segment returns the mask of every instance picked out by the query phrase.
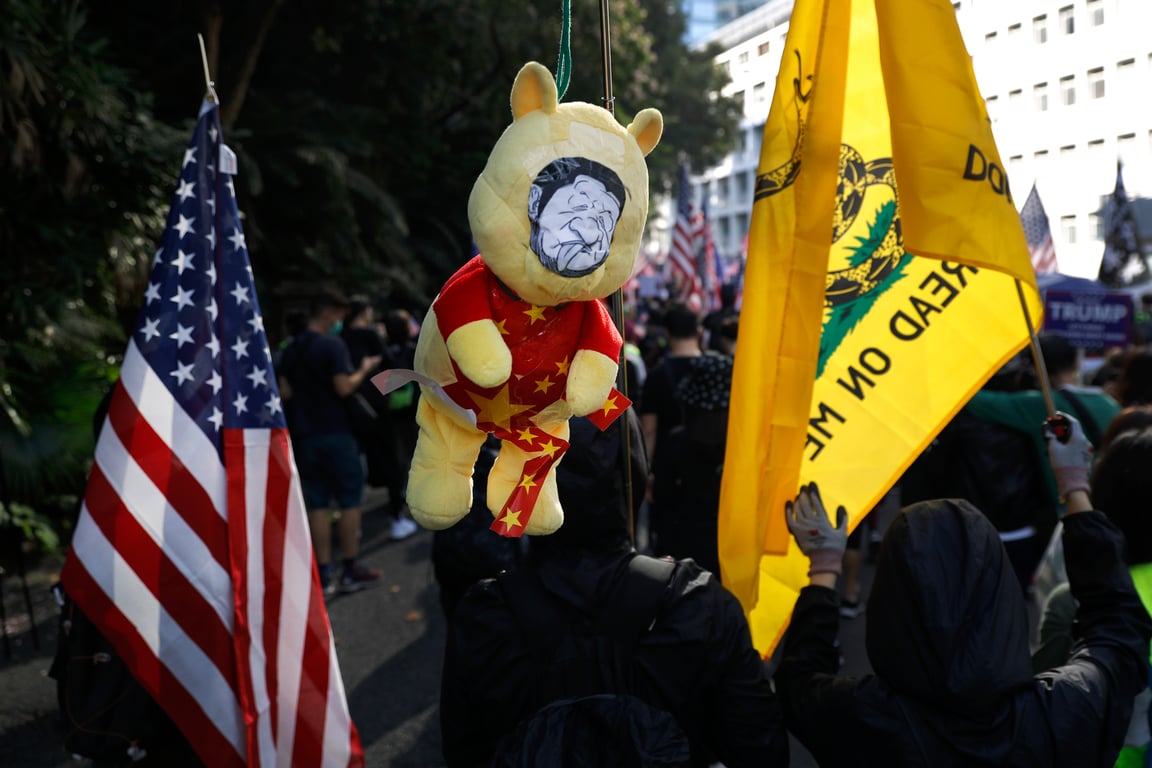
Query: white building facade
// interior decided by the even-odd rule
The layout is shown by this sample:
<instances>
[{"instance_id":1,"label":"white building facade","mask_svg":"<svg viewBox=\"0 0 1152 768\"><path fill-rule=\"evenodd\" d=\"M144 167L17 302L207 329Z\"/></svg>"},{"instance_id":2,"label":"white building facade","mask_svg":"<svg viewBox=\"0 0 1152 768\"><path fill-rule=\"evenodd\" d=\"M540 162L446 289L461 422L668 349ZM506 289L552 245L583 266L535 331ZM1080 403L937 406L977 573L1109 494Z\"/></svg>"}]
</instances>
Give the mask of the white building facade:
<instances>
[{"instance_id":1,"label":"white building facade","mask_svg":"<svg viewBox=\"0 0 1152 768\"><path fill-rule=\"evenodd\" d=\"M961 0L952 3L969 51L979 87L986 101L999 151L1018 209L1035 183L1049 219L1061 273L1095 278L1103 250L1098 212L1115 185L1117 159L1123 162L1124 181L1130 197L1152 197L1152 0ZM698 196L707 194L718 250L725 255L739 254L746 241L760 146L794 0L770 0L761 7L723 27L708 38L726 47L716 62L728 70L732 79L724 94L741 96L745 105L739 145L724 161L694 179Z\"/></svg>"}]
</instances>

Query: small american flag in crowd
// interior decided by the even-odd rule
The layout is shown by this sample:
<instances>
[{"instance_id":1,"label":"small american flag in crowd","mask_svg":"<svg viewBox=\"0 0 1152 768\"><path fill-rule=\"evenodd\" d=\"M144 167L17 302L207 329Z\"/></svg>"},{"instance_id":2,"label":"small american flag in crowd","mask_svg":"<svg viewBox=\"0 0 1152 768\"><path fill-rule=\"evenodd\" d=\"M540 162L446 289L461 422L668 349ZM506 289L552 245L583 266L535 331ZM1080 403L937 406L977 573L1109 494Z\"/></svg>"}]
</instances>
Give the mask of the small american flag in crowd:
<instances>
[{"instance_id":1,"label":"small american flag in crowd","mask_svg":"<svg viewBox=\"0 0 1152 768\"><path fill-rule=\"evenodd\" d=\"M1035 183L1020 213L1022 223L1031 257L1031 263L1037 275L1058 272L1057 261L1048 218L1039 197Z\"/></svg>"},{"instance_id":2,"label":"small american flag in crowd","mask_svg":"<svg viewBox=\"0 0 1152 768\"><path fill-rule=\"evenodd\" d=\"M697 262L703 235L703 222L693 203L687 163L683 163L680 168L677 212L669 255L680 290L681 298L687 302L699 305L701 300L701 285Z\"/></svg>"},{"instance_id":3,"label":"small american flag in crowd","mask_svg":"<svg viewBox=\"0 0 1152 768\"><path fill-rule=\"evenodd\" d=\"M179 726L206 766L362 766L365 758L350 716L322 594L316 574L306 515L233 190L234 155L222 144L218 105L205 103L182 163L178 185L138 318L99 438L80 518L61 578L67 593L114 645L140 683Z\"/></svg>"}]
</instances>

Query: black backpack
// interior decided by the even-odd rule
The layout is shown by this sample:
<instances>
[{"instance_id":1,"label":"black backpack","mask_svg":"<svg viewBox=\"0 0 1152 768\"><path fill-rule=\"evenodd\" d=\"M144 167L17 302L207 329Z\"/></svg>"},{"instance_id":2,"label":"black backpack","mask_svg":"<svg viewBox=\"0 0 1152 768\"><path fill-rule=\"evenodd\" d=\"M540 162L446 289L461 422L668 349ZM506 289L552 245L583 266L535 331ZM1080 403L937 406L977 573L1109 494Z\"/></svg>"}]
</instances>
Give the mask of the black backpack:
<instances>
[{"instance_id":1,"label":"black backpack","mask_svg":"<svg viewBox=\"0 0 1152 768\"><path fill-rule=\"evenodd\" d=\"M688 739L671 713L636 696L633 681L633 658L641 637L655 624L676 562L637 555L629 563L629 575L595 618L578 618L561 609L556 598L546 592L534 573L502 573L499 580L522 632L536 651L533 659L535 688L529 699L536 710L501 741L491 765L509 768L526 768L544 765L560 768L670 767L692 765Z\"/></svg>"},{"instance_id":2,"label":"black backpack","mask_svg":"<svg viewBox=\"0 0 1152 768\"><path fill-rule=\"evenodd\" d=\"M101 766L160 766L184 768L203 765L180 730L159 705L134 678L112 644L58 586L53 589L61 606L58 647L48 675L57 682L57 695L63 727L63 748L69 753L93 759Z\"/></svg>"}]
</instances>

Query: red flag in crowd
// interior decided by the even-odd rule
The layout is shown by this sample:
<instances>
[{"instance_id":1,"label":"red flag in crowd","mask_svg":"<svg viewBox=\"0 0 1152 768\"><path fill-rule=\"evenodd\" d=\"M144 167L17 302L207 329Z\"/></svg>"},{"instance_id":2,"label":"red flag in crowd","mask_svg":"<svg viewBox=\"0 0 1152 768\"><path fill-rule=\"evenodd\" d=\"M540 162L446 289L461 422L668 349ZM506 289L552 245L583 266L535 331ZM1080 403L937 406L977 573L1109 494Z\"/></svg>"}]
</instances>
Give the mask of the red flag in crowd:
<instances>
[{"instance_id":1,"label":"red flag in crowd","mask_svg":"<svg viewBox=\"0 0 1152 768\"><path fill-rule=\"evenodd\" d=\"M708 213L708 198L705 194L701 208L701 216L700 237L702 246L698 252L698 272L705 311L711 311L717 309L720 305L720 274L711 222Z\"/></svg>"},{"instance_id":2,"label":"red flag in crowd","mask_svg":"<svg viewBox=\"0 0 1152 768\"><path fill-rule=\"evenodd\" d=\"M681 299L698 307L701 301L701 284L697 261L697 255L700 250L703 233L703 221L692 200L691 188L687 163L683 163L680 168L677 213L669 255L669 259L676 273L675 278L678 285Z\"/></svg>"},{"instance_id":3,"label":"red flag in crowd","mask_svg":"<svg viewBox=\"0 0 1152 768\"><path fill-rule=\"evenodd\" d=\"M61 579L69 596L111 641L135 677L179 727L207 766L362 766L365 758L349 712L313 556L304 505L234 195L235 156L222 144L218 105L206 102L183 160L179 182L139 316L98 442L81 514Z\"/></svg>"}]
</instances>

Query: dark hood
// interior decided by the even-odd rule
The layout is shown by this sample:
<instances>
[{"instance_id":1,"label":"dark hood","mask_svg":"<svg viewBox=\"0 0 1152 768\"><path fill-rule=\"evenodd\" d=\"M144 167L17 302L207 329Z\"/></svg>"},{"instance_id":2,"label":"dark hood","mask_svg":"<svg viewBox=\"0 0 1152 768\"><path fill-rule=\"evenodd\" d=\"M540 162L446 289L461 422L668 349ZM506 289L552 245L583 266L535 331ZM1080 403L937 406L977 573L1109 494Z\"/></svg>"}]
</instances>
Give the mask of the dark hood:
<instances>
[{"instance_id":1,"label":"dark hood","mask_svg":"<svg viewBox=\"0 0 1152 768\"><path fill-rule=\"evenodd\" d=\"M996 701L1031 678L1026 610L1020 588L994 526L966 500L947 499L916 503L905 508L890 525L882 543L867 608L866 647L875 674L899 693L956 713L981 717L994 715Z\"/></svg>"}]
</instances>

